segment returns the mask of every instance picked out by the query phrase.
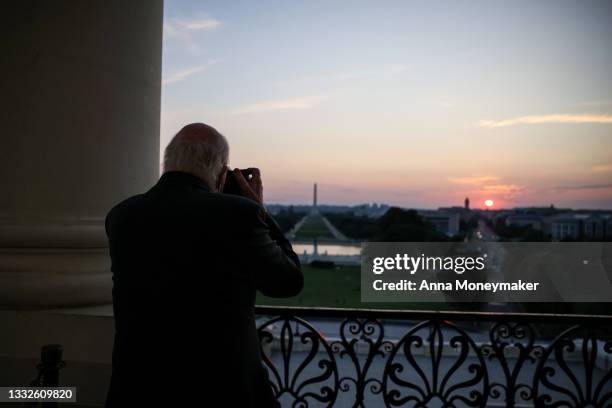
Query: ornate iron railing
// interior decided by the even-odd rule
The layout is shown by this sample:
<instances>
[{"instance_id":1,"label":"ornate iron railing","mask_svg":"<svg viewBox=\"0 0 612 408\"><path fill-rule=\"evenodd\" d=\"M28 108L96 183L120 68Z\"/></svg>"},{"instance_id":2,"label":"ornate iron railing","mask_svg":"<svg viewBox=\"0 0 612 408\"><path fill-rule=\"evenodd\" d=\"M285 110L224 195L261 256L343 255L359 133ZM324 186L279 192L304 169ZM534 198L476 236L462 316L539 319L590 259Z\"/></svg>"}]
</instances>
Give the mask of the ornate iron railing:
<instances>
[{"instance_id":1,"label":"ornate iron railing","mask_svg":"<svg viewBox=\"0 0 612 408\"><path fill-rule=\"evenodd\" d=\"M270 384L283 406L300 407L436 407L528 407L612 407L612 316L463 312L406 311L272 307L260 307L256 308L262 350Z\"/></svg>"}]
</instances>

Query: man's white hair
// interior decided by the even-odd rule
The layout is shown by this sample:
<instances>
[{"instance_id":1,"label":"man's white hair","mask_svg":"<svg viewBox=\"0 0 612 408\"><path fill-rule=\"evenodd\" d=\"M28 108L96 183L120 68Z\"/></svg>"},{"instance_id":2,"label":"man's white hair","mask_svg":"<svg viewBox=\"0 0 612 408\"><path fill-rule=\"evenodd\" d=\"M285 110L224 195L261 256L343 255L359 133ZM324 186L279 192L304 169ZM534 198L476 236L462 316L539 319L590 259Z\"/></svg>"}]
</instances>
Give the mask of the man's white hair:
<instances>
[{"instance_id":1,"label":"man's white hair","mask_svg":"<svg viewBox=\"0 0 612 408\"><path fill-rule=\"evenodd\" d=\"M211 190L215 188L222 170L227 165L229 157L229 144L223 135L210 126L200 123L195 123L186 126L177 133L165 149L164 156L164 172L173 171L184 171L195 175L204 180Z\"/></svg>"}]
</instances>

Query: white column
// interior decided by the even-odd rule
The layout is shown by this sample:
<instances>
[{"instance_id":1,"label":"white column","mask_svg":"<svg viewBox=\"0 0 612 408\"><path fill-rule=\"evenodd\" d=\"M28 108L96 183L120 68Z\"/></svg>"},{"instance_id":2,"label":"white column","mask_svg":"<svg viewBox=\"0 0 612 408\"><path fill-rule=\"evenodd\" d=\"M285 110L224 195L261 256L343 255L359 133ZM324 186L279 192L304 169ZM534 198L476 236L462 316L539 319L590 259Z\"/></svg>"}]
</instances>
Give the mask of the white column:
<instances>
[{"instance_id":1,"label":"white column","mask_svg":"<svg viewBox=\"0 0 612 408\"><path fill-rule=\"evenodd\" d=\"M0 48L0 110L2 117L0 143L0 308L15 307L31 308L108 303L111 299L110 263L104 227L104 217L112 206L128 196L146 191L157 179L159 171L159 129L163 1L159 0L73 0L25 1L15 0L3 6Z\"/></svg>"}]
</instances>

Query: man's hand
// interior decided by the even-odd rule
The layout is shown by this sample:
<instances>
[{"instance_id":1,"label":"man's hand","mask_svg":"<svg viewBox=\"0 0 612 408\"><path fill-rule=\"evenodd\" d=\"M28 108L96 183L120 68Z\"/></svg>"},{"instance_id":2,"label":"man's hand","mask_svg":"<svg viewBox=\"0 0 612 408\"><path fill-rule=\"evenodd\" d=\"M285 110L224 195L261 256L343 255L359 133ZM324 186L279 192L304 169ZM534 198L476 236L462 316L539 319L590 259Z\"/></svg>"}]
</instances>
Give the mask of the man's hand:
<instances>
[{"instance_id":1,"label":"man's hand","mask_svg":"<svg viewBox=\"0 0 612 408\"><path fill-rule=\"evenodd\" d=\"M241 189L244 196L251 199L255 201L259 204L263 206L263 187L259 168L249 168L245 171L250 175L250 179L246 180L239 168L235 168L233 171L235 177L238 184Z\"/></svg>"}]
</instances>

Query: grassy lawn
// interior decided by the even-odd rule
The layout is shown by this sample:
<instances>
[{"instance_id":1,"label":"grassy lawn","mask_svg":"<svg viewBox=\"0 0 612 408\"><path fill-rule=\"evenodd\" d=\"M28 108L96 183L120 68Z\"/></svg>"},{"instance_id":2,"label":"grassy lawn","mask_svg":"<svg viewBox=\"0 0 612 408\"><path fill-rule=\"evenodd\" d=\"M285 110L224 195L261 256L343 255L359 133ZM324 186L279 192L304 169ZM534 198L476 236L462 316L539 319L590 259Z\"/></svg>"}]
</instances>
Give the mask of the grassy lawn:
<instances>
[{"instance_id":1,"label":"grassy lawn","mask_svg":"<svg viewBox=\"0 0 612 408\"><path fill-rule=\"evenodd\" d=\"M303 290L298 296L290 298L270 298L258 294L257 305L271 305L319 307L366 308L409 310L422 309L440 309L441 305L434 303L411 303L407 302L385 303L361 303L360 298L360 266L338 266L334 269L321 269L304 266L305 285ZM442 309L449 309L448 305Z\"/></svg>"},{"instance_id":2,"label":"grassy lawn","mask_svg":"<svg viewBox=\"0 0 612 408\"><path fill-rule=\"evenodd\" d=\"M305 221L301 228L297 231L296 238L298 240L311 240L314 238L329 238L333 239L334 237L332 233L329 230L321 217L316 215L314 216L309 216Z\"/></svg>"},{"instance_id":3,"label":"grassy lawn","mask_svg":"<svg viewBox=\"0 0 612 408\"><path fill-rule=\"evenodd\" d=\"M321 307L380 309L409 310L479 310L467 304L457 305L431 302L425 303L410 302L364 303L360 302L360 266L338 266L334 269L321 269L304 266L305 285L303 290L298 296L290 298L270 298L258 294L256 302L259 305ZM605 304L601 303L521 303L518 311L524 312L547 313L612 314L612 303Z\"/></svg>"}]
</instances>

